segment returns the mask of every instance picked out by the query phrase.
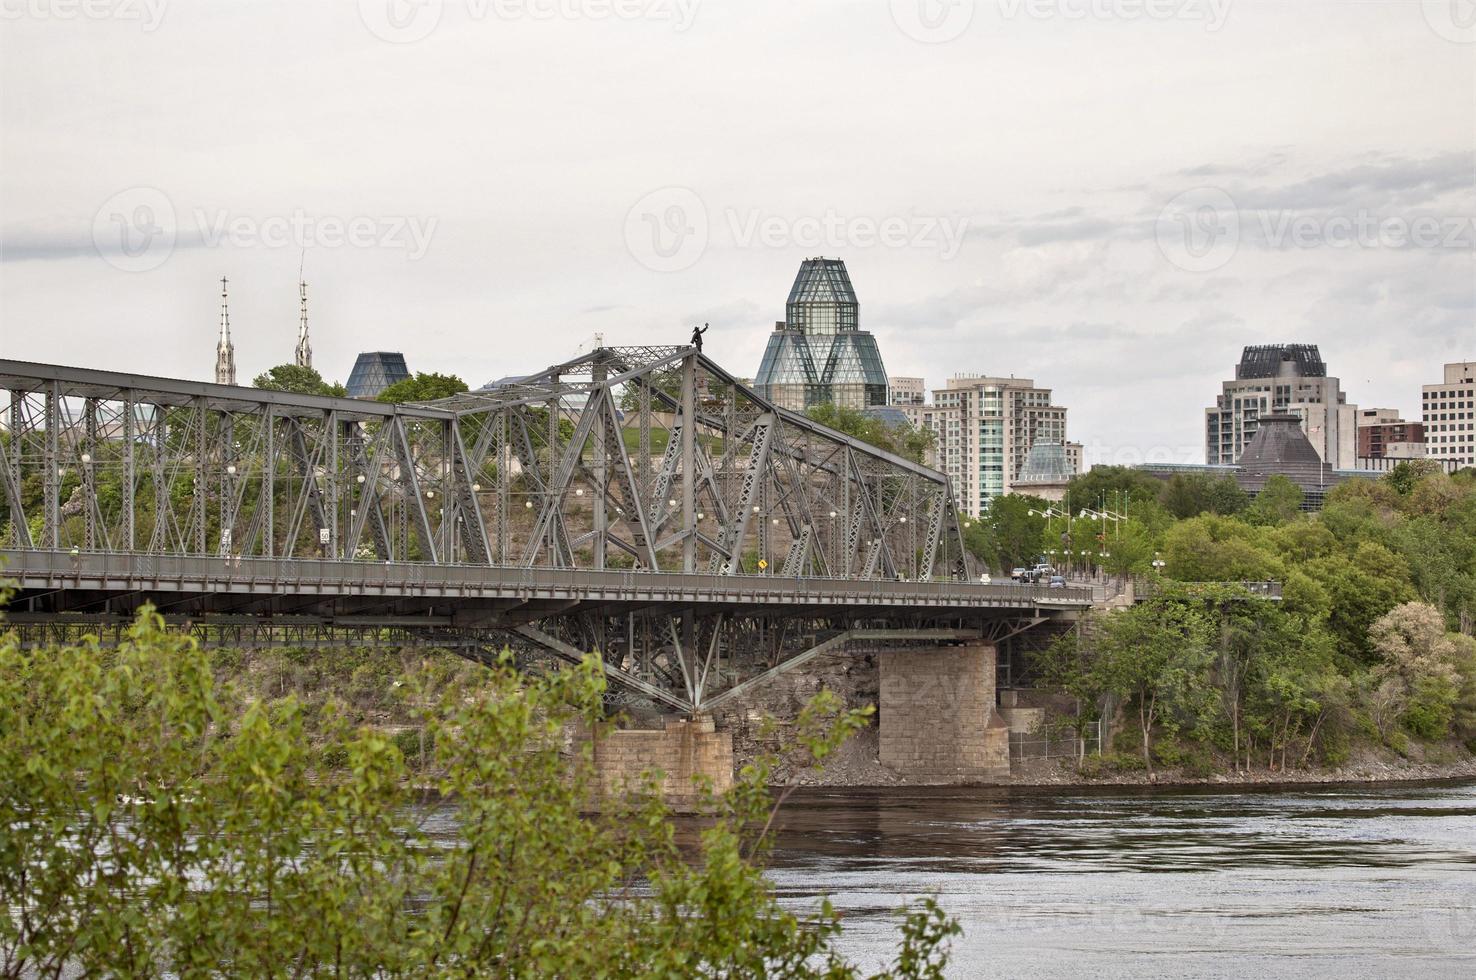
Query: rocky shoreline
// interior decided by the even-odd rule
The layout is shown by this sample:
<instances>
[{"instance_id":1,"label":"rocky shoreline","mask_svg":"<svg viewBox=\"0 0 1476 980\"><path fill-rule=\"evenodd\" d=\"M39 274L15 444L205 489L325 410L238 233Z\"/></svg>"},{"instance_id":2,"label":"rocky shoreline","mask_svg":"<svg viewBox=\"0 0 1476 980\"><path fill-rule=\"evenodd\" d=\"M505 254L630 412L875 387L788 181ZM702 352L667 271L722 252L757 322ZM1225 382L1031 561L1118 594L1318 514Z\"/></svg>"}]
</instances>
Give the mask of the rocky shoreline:
<instances>
[{"instance_id":1,"label":"rocky shoreline","mask_svg":"<svg viewBox=\"0 0 1476 980\"><path fill-rule=\"evenodd\" d=\"M1179 768L1165 767L1151 774L1143 770L1099 772L1091 775L1082 774L1070 760L1033 760L1023 765L1017 763L1010 779L987 783L957 784L997 787L1043 788L1064 787L1255 787L1313 785L1399 783L1476 779L1476 756L1438 762L1400 757L1391 752L1366 750L1357 758L1334 769L1314 768L1279 771L1219 771L1204 775L1190 774ZM874 725L852 737L819 771L778 767L775 784L807 787L868 789L936 786L935 781L913 780L878 763L878 734ZM759 752L768 748L735 733L735 763L741 767Z\"/></svg>"}]
</instances>

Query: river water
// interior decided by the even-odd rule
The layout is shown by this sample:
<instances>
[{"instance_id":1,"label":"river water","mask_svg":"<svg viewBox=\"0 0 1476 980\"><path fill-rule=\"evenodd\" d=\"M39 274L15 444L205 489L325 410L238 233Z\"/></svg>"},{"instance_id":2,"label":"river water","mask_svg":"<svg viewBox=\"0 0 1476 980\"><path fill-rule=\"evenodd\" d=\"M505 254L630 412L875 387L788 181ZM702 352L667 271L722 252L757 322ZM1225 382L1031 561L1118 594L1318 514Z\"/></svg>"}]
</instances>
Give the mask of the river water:
<instances>
[{"instance_id":1,"label":"river water","mask_svg":"<svg viewBox=\"0 0 1476 980\"><path fill-rule=\"evenodd\" d=\"M1031 791L1010 789L808 791L789 800L780 822L770 874L784 900L802 908L828 895L845 919L844 951L870 969L886 963L895 943L899 905L932 893L965 930L955 943L950 977L1061 977L1253 976L1262 977L1476 976L1476 783L1444 784L1273 789Z\"/></svg>"}]
</instances>

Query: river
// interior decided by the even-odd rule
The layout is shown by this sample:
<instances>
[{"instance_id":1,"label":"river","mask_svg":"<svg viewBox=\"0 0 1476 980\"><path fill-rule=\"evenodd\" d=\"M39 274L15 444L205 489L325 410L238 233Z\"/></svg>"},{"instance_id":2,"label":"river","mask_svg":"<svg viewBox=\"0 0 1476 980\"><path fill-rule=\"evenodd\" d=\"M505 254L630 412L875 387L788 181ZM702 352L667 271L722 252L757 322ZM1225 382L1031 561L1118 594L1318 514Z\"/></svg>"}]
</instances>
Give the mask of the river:
<instances>
[{"instance_id":1,"label":"river","mask_svg":"<svg viewBox=\"0 0 1476 980\"><path fill-rule=\"evenodd\" d=\"M910 898L933 893L965 929L955 944L950 977L1068 977L1249 976L1253 977L1476 976L1476 783L1267 789L1083 790L958 789L950 790L807 791L790 799L778 828L770 875L785 902L808 907L827 894L845 919L844 951L870 969L885 963L895 943L896 909Z\"/></svg>"}]
</instances>

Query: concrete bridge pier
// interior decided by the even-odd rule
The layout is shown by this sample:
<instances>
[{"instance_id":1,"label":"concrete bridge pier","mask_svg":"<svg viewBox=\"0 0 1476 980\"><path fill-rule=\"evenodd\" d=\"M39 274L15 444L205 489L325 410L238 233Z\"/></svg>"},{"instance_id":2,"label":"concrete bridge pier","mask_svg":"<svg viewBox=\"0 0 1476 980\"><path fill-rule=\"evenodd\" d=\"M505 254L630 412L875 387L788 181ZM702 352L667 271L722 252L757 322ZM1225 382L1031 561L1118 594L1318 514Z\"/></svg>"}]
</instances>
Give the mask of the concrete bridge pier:
<instances>
[{"instance_id":1,"label":"concrete bridge pier","mask_svg":"<svg viewBox=\"0 0 1476 980\"><path fill-rule=\"evenodd\" d=\"M644 774L657 771L655 788L672 809L681 812L694 810L700 802L704 785L717 795L732 787L735 767L731 732L716 730L712 716L700 716L693 720L679 719L667 721L663 730L603 729L593 736L594 768L602 798L618 796L639 788Z\"/></svg>"},{"instance_id":2,"label":"concrete bridge pier","mask_svg":"<svg viewBox=\"0 0 1476 980\"><path fill-rule=\"evenodd\" d=\"M996 647L986 642L978 641L957 645L884 651L878 654L880 690L878 713L880 763L915 785L951 785L1007 781L1010 773L1008 723L995 706Z\"/></svg>"}]
</instances>

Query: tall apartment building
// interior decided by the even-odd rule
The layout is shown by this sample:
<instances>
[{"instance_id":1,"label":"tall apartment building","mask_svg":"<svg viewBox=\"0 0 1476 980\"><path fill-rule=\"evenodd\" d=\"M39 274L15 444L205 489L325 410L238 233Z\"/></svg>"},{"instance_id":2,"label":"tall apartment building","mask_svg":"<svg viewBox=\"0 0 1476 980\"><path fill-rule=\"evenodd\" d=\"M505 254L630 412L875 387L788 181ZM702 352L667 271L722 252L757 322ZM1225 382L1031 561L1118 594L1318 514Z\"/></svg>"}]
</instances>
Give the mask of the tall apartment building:
<instances>
[{"instance_id":1,"label":"tall apartment building","mask_svg":"<svg viewBox=\"0 0 1476 980\"><path fill-rule=\"evenodd\" d=\"M1426 457L1464 466L1476 466L1476 361L1445 363L1443 382L1422 387L1422 412Z\"/></svg>"},{"instance_id":2,"label":"tall apartment building","mask_svg":"<svg viewBox=\"0 0 1476 980\"><path fill-rule=\"evenodd\" d=\"M1316 344L1245 346L1233 380L1224 382L1215 404L1205 410L1206 462L1210 465L1234 465L1255 434L1261 416L1284 413L1297 416L1308 439L1324 462L1333 469L1356 467L1356 405L1348 405L1338 378L1329 376Z\"/></svg>"},{"instance_id":3,"label":"tall apartment building","mask_svg":"<svg viewBox=\"0 0 1476 980\"><path fill-rule=\"evenodd\" d=\"M1051 389L1037 387L1032 379L960 375L948 380L945 388L933 390L933 404L902 406L912 423L932 429L937 438L931 463L949 476L962 510L975 517L982 515L993 498L1010 493L1032 447L1039 441L1061 444L1074 472L1081 472L1081 446L1066 442L1066 408L1052 403Z\"/></svg>"},{"instance_id":4,"label":"tall apartment building","mask_svg":"<svg viewBox=\"0 0 1476 980\"><path fill-rule=\"evenodd\" d=\"M1357 453L1360 468L1364 466L1366 460L1387 458L1400 459L1422 458L1425 454L1423 425L1419 422L1406 421L1397 409L1381 408L1370 408L1357 411Z\"/></svg>"},{"instance_id":5,"label":"tall apartment building","mask_svg":"<svg viewBox=\"0 0 1476 980\"><path fill-rule=\"evenodd\" d=\"M786 320L775 323L755 378L755 391L780 407L800 411L824 403L861 410L887 405L888 380L875 338L859 328L859 304L843 260L814 258L803 261L786 302Z\"/></svg>"}]
</instances>

